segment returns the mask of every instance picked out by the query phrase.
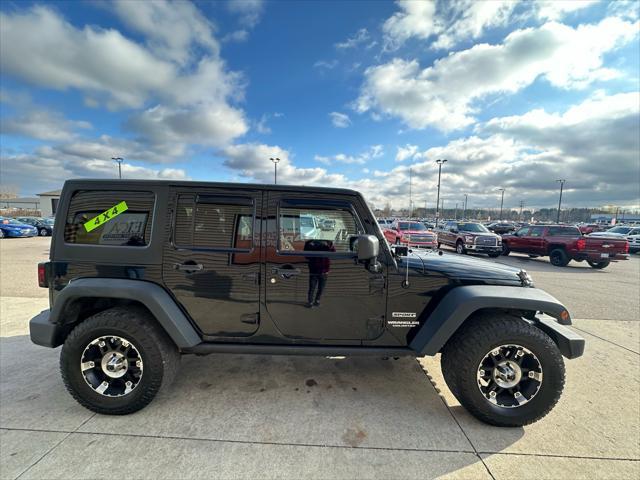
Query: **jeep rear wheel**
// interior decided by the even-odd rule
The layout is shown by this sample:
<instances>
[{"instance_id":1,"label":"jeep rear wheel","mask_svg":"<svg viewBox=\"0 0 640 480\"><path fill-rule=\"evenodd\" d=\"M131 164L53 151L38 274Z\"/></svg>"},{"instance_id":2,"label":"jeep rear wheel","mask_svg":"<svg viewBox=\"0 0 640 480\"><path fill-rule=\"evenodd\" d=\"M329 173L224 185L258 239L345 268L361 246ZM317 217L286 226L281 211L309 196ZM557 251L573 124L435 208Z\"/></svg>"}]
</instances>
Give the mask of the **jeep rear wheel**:
<instances>
[{"instance_id":1,"label":"jeep rear wheel","mask_svg":"<svg viewBox=\"0 0 640 480\"><path fill-rule=\"evenodd\" d=\"M560 352L552 339L541 330L519 318L503 314L486 314L469 320L444 347L441 360L444 379L452 392L464 407L479 420L496 426L513 427L533 423L546 415L556 404L563 389L565 376L564 363Z\"/></svg>"},{"instance_id":2,"label":"jeep rear wheel","mask_svg":"<svg viewBox=\"0 0 640 480\"><path fill-rule=\"evenodd\" d=\"M176 347L147 311L138 307L117 307L94 314L74 328L65 341L60 358L60 368L66 388L81 405L97 413L118 415L132 413L141 409L151 402L163 384L168 386L175 375L179 363L180 355Z\"/></svg>"},{"instance_id":3,"label":"jeep rear wheel","mask_svg":"<svg viewBox=\"0 0 640 480\"><path fill-rule=\"evenodd\" d=\"M570 259L564 250L560 248L555 248L557 249L552 250L549 255L550 259L550 263L555 266L562 267L566 266L569 263Z\"/></svg>"}]
</instances>

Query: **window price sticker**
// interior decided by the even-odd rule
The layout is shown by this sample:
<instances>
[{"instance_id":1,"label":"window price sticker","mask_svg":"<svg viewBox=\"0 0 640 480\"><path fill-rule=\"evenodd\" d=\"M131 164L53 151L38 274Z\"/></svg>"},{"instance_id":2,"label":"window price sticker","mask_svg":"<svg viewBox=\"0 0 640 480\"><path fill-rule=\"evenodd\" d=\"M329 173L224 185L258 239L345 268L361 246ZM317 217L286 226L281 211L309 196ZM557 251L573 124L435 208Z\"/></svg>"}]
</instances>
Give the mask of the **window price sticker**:
<instances>
[{"instance_id":1,"label":"window price sticker","mask_svg":"<svg viewBox=\"0 0 640 480\"><path fill-rule=\"evenodd\" d=\"M129 208L124 200L116 205L108 209L104 212L84 223L84 227L87 232L90 232L124 212Z\"/></svg>"}]
</instances>

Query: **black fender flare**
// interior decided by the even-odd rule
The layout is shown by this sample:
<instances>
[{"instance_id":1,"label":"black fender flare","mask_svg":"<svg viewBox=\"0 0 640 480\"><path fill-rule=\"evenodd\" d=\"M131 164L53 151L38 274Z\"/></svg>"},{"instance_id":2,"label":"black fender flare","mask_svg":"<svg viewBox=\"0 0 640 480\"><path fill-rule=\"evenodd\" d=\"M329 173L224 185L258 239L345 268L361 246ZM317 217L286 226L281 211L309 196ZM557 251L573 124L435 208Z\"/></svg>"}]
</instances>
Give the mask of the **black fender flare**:
<instances>
[{"instance_id":1,"label":"black fender flare","mask_svg":"<svg viewBox=\"0 0 640 480\"><path fill-rule=\"evenodd\" d=\"M75 299L86 297L93 297L132 300L142 303L151 313L180 350L193 347L201 342L200 336L189 320L166 290L154 283L138 280L98 278L83 278L72 281L59 292L55 299L54 305L50 312L49 322L58 325L64 323L64 312L67 304Z\"/></svg>"},{"instance_id":2,"label":"black fender flare","mask_svg":"<svg viewBox=\"0 0 640 480\"><path fill-rule=\"evenodd\" d=\"M496 309L519 310L533 312L541 312L557 319L560 324L566 325L571 324L571 319L564 305L555 298L544 291L535 288L521 287L482 285L456 287L446 294L427 318L418 332L410 343L410 348L420 355L436 355L446 343L464 322L468 318L476 311L489 308Z\"/></svg>"}]
</instances>

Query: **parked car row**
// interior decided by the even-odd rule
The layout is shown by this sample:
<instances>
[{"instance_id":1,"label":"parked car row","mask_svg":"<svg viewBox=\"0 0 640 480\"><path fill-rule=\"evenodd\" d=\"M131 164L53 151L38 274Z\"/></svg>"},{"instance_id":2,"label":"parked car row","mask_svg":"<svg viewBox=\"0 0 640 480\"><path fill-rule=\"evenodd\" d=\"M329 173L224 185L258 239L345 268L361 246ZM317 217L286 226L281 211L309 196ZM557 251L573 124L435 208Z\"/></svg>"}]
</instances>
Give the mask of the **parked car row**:
<instances>
[{"instance_id":1,"label":"parked car row","mask_svg":"<svg viewBox=\"0 0 640 480\"><path fill-rule=\"evenodd\" d=\"M14 218L6 217L0 217L0 238L11 237L23 237L44 236L48 236L52 235L54 226L54 219L50 218L34 217L18 217Z\"/></svg>"},{"instance_id":2,"label":"parked car row","mask_svg":"<svg viewBox=\"0 0 640 480\"><path fill-rule=\"evenodd\" d=\"M562 267L573 261L581 262L585 261L594 269L604 269L613 261L624 260L628 258L630 252L640 251L640 227L618 226L605 231L595 231L595 226L590 230L577 225L549 224L517 224L501 222L486 225L480 222L464 221L443 221L436 230L428 227L424 222L404 220L381 220L380 224L386 239L391 244L399 244L411 247L438 248L444 245L454 248L458 254L475 253L486 254L492 258L516 252L527 254L532 258L548 257L551 264ZM584 234L585 230L593 233Z\"/></svg>"}]
</instances>

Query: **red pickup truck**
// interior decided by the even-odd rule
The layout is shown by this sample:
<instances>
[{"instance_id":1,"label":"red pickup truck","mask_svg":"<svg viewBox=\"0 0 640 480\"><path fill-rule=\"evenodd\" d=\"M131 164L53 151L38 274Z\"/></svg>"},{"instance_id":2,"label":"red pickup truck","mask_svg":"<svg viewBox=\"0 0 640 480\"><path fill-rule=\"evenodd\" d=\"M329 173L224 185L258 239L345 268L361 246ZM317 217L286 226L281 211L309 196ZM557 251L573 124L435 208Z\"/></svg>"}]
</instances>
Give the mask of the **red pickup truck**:
<instances>
[{"instance_id":1,"label":"red pickup truck","mask_svg":"<svg viewBox=\"0 0 640 480\"><path fill-rule=\"evenodd\" d=\"M507 255L511 252L525 253L532 257L549 256L551 263L556 266L566 266L571 260L580 261L586 260L591 267L597 269L602 269L608 266L611 261L624 260L628 259L629 245L626 239L620 239L597 237L583 236L578 227L563 225L535 225L522 228L512 234L502 236L503 255Z\"/></svg>"}]
</instances>

